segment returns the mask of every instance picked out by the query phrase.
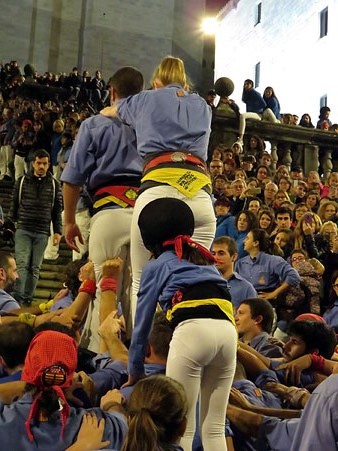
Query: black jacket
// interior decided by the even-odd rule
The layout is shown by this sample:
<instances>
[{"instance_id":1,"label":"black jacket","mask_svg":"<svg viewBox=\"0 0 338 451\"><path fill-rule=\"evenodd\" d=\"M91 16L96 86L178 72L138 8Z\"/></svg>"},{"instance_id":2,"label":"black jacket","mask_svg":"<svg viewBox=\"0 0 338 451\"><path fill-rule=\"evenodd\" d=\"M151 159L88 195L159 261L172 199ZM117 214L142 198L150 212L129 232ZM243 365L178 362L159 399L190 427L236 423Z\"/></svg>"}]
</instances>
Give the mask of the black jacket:
<instances>
[{"instance_id":1,"label":"black jacket","mask_svg":"<svg viewBox=\"0 0 338 451\"><path fill-rule=\"evenodd\" d=\"M14 187L13 197L8 218L17 223L17 228L43 234L50 235L50 224L52 220L54 232L62 235L62 224L61 220L62 204L62 197L59 182L55 180L49 171L45 177L38 177L32 174L28 174L18 179Z\"/></svg>"}]
</instances>

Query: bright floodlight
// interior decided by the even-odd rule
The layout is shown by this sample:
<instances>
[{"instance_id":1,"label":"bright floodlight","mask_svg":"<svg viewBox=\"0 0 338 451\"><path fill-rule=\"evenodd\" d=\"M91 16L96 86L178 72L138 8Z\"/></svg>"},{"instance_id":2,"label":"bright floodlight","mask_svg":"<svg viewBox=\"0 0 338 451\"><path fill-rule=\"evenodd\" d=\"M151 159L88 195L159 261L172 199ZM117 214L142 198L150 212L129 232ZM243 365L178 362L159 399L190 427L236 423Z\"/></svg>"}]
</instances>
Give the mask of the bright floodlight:
<instances>
[{"instance_id":1,"label":"bright floodlight","mask_svg":"<svg viewBox=\"0 0 338 451\"><path fill-rule=\"evenodd\" d=\"M216 18L204 18L202 22L202 29L203 33L210 35L215 34L217 25L218 23Z\"/></svg>"}]
</instances>

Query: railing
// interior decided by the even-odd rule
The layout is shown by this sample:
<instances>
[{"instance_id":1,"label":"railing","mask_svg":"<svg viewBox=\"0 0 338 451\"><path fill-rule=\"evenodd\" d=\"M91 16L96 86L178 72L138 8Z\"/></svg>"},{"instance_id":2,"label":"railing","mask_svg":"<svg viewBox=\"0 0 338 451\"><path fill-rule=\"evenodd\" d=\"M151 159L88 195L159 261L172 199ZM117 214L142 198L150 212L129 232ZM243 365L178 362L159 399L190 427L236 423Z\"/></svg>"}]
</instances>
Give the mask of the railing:
<instances>
[{"instance_id":1,"label":"railing","mask_svg":"<svg viewBox=\"0 0 338 451\"><path fill-rule=\"evenodd\" d=\"M318 171L319 163L322 165L325 182L332 171L338 171L338 161L332 161L332 154L335 149L338 149L338 134L332 132L315 129L310 129L295 125L274 124L266 121L261 121L246 119L246 125L245 136L258 135L265 141L269 141L271 145L271 150L272 168L276 169L277 163L286 165L290 168L292 163L302 166L305 174L312 170ZM215 148L219 143L223 143L230 147L236 140L238 135L239 123L237 118L227 116L221 111L216 111L213 118L209 149Z\"/></svg>"}]
</instances>

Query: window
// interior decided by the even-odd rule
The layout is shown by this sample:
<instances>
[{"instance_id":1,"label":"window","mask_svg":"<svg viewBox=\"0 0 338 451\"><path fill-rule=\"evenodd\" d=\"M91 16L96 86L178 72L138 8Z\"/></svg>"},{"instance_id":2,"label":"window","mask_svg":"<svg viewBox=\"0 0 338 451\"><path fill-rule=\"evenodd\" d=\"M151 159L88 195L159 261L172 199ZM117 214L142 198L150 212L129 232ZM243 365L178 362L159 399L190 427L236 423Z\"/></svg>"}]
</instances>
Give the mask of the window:
<instances>
[{"instance_id":1,"label":"window","mask_svg":"<svg viewBox=\"0 0 338 451\"><path fill-rule=\"evenodd\" d=\"M255 87L258 87L260 83L260 62L256 64L255 69Z\"/></svg>"},{"instance_id":2,"label":"window","mask_svg":"<svg viewBox=\"0 0 338 451\"><path fill-rule=\"evenodd\" d=\"M257 4L256 9L256 20L255 25L259 24L261 21L261 16L262 4L261 2Z\"/></svg>"},{"instance_id":3,"label":"window","mask_svg":"<svg viewBox=\"0 0 338 451\"><path fill-rule=\"evenodd\" d=\"M327 106L327 96L326 94L324 95L320 98L320 108L324 107L322 106Z\"/></svg>"},{"instance_id":4,"label":"window","mask_svg":"<svg viewBox=\"0 0 338 451\"><path fill-rule=\"evenodd\" d=\"M326 8L320 12L320 38L321 38L325 37L328 33L328 8Z\"/></svg>"}]
</instances>

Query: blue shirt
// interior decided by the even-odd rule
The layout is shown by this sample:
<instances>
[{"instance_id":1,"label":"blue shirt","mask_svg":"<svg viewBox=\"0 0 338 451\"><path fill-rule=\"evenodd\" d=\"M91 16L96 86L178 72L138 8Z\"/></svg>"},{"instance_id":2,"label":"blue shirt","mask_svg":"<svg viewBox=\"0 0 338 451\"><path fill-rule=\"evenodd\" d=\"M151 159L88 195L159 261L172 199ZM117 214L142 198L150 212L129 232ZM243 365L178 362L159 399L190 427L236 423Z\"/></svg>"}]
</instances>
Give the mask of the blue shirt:
<instances>
[{"instance_id":1,"label":"blue shirt","mask_svg":"<svg viewBox=\"0 0 338 451\"><path fill-rule=\"evenodd\" d=\"M235 308L237 309L242 301L246 299L253 298L257 297L257 293L255 289L251 283L244 279L241 275L235 272L227 279L229 291L231 295L231 300Z\"/></svg>"},{"instance_id":2,"label":"blue shirt","mask_svg":"<svg viewBox=\"0 0 338 451\"><path fill-rule=\"evenodd\" d=\"M110 390L115 388L119 389L128 379L127 367L126 363L116 360L111 360L105 367L98 370L90 374L91 379L94 381L95 385L96 392L100 398L104 395Z\"/></svg>"},{"instance_id":3,"label":"blue shirt","mask_svg":"<svg viewBox=\"0 0 338 451\"><path fill-rule=\"evenodd\" d=\"M97 115L86 119L81 125L77 137L74 142L67 164L61 175L61 181L76 185L82 185L86 183L88 191L92 191L102 186L110 185L115 177L124 177L133 178L138 181L141 178L143 163L136 150L136 137L132 128L124 124L117 118L113 119L101 115Z\"/></svg>"},{"instance_id":4,"label":"blue shirt","mask_svg":"<svg viewBox=\"0 0 338 451\"><path fill-rule=\"evenodd\" d=\"M5 316L5 314L17 309L21 308L20 304L8 293L4 290L0 288L0 316Z\"/></svg>"},{"instance_id":5,"label":"blue shirt","mask_svg":"<svg viewBox=\"0 0 338 451\"><path fill-rule=\"evenodd\" d=\"M200 266L187 261L183 259L179 260L175 253L171 251L166 251L155 260L151 261L143 268L138 296L134 327L129 351L128 368L129 373L133 375L139 375L144 373L144 359L149 336L151 331L153 319L158 301L164 311L167 311L171 306L171 300L174 294L177 290L187 288L202 282L212 282L227 289L227 283L221 276L216 267L212 265L206 266Z\"/></svg>"},{"instance_id":6,"label":"blue shirt","mask_svg":"<svg viewBox=\"0 0 338 451\"><path fill-rule=\"evenodd\" d=\"M269 358L279 358L283 356L283 351L282 347L276 344L271 343L270 339L273 338L268 333L263 331L258 335L253 338L248 344L254 349L263 355Z\"/></svg>"},{"instance_id":7,"label":"blue shirt","mask_svg":"<svg viewBox=\"0 0 338 451\"><path fill-rule=\"evenodd\" d=\"M163 88L140 92L140 93L118 102L118 114L122 121L132 126L136 132L138 153L143 157L158 153L163 151L178 150L186 151L206 161L208 145L211 128L211 120L212 114L210 106L197 94L190 94L184 91L180 85L172 84Z\"/></svg>"},{"instance_id":8,"label":"blue shirt","mask_svg":"<svg viewBox=\"0 0 338 451\"><path fill-rule=\"evenodd\" d=\"M331 308L327 309L323 315L323 317L328 325L328 326L332 327L334 326L338 326L338 298L334 303L334 304Z\"/></svg>"},{"instance_id":9,"label":"blue shirt","mask_svg":"<svg viewBox=\"0 0 338 451\"><path fill-rule=\"evenodd\" d=\"M217 238L221 236L226 236L235 237L237 234L237 230L235 226L235 217L229 213L225 215L218 215L216 218L216 229L215 238Z\"/></svg>"},{"instance_id":10,"label":"blue shirt","mask_svg":"<svg viewBox=\"0 0 338 451\"><path fill-rule=\"evenodd\" d=\"M249 112L253 112L261 114L267 106L265 101L260 93L254 89L245 92L245 99L241 98L246 105L246 111Z\"/></svg>"},{"instance_id":11,"label":"blue shirt","mask_svg":"<svg viewBox=\"0 0 338 451\"><path fill-rule=\"evenodd\" d=\"M128 427L126 418L122 415L116 412L104 412L98 408L87 410L80 408L70 408L70 414L68 418L64 432L64 439L61 438L61 423L58 412L55 415L55 421L37 422L32 424L31 428L34 438L33 443L29 439L26 430L25 423L32 405L32 393L25 393L22 398L8 406L4 405L0 400L0 437L1 449L5 450L36 451L62 451L69 447L76 439L82 420L83 415L88 412L94 412L99 419L105 418L105 426L102 440L109 440L111 444L109 449L120 450Z\"/></svg>"},{"instance_id":12,"label":"blue shirt","mask_svg":"<svg viewBox=\"0 0 338 451\"><path fill-rule=\"evenodd\" d=\"M261 252L253 259L249 256L243 257L236 262L235 269L241 276L252 283L257 292L266 291L274 291L283 281L292 286L298 285L300 282L300 276L294 268L281 257L268 254Z\"/></svg>"},{"instance_id":13,"label":"blue shirt","mask_svg":"<svg viewBox=\"0 0 338 451\"><path fill-rule=\"evenodd\" d=\"M316 387L308 401L303 412L292 444L291 451L296 451L300 450L313 451L324 450L326 451L337 450L338 442L338 375L335 374L330 376Z\"/></svg>"}]
</instances>

